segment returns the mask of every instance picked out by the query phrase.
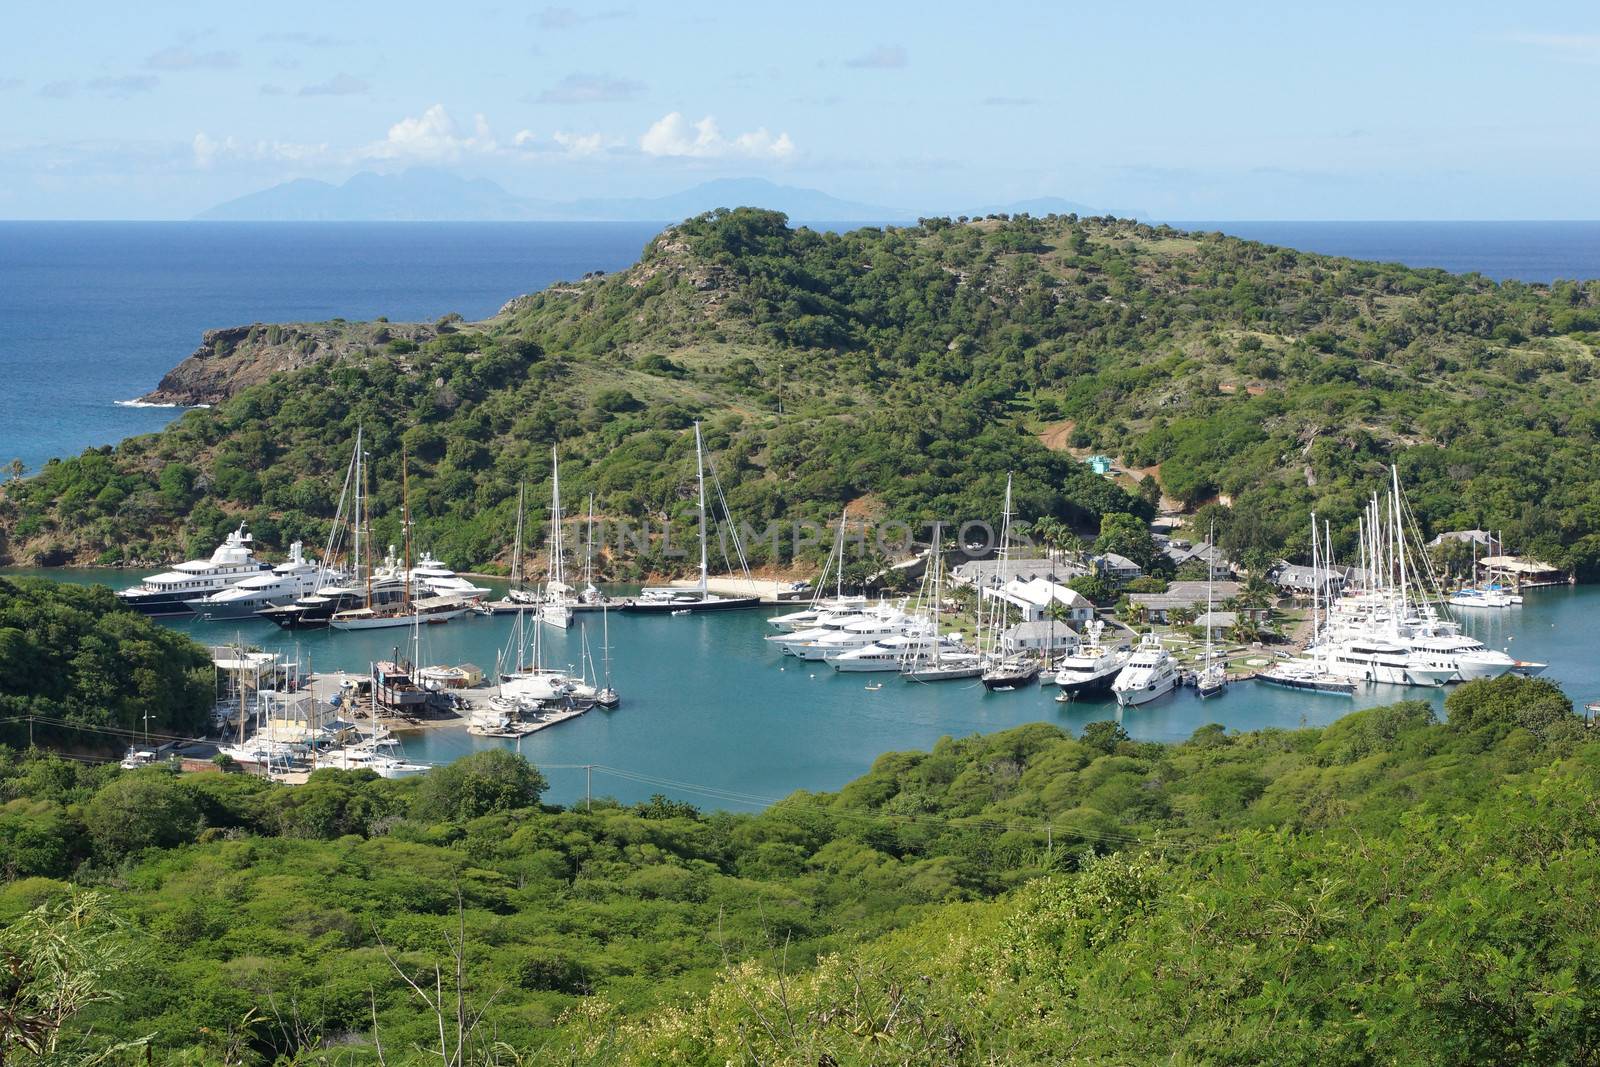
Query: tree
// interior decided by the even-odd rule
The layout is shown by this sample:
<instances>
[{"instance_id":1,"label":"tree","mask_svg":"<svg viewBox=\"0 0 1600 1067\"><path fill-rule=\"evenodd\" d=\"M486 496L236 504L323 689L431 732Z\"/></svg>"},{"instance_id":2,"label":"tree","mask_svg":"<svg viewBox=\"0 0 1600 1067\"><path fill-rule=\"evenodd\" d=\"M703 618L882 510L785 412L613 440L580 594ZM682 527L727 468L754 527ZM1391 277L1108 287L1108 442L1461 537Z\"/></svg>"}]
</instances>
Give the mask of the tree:
<instances>
[{"instance_id":1,"label":"tree","mask_svg":"<svg viewBox=\"0 0 1600 1067\"><path fill-rule=\"evenodd\" d=\"M167 770L145 770L120 776L102 787L89 802L83 817L97 855L113 861L146 848L169 847L194 840L199 831L201 822L199 807L192 793Z\"/></svg>"},{"instance_id":2,"label":"tree","mask_svg":"<svg viewBox=\"0 0 1600 1067\"><path fill-rule=\"evenodd\" d=\"M420 818L442 821L466 821L493 813L534 807L548 785L547 779L521 756L503 749L491 749L472 754L443 767L436 768L423 778L413 808L414 813Z\"/></svg>"},{"instance_id":3,"label":"tree","mask_svg":"<svg viewBox=\"0 0 1600 1067\"><path fill-rule=\"evenodd\" d=\"M1089 747L1098 749L1107 754L1113 754L1119 745L1131 739L1121 724L1110 720L1089 722L1083 727L1080 739L1083 744Z\"/></svg>"},{"instance_id":4,"label":"tree","mask_svg":"<svg viewBox=\"0 0 1600 1067\"><path fill-rule=\"evenodd\" d=\"M1506 674L1494 679L1480 679L1460 685L1446 700L1445 706L1450 728L1459 732L1486 731L1496 739L1518 728L1527 730L1542 740L1571 738L1583 735L1583 727L1575 715L1571 702L1559 688L1549 681L1512 674Z\"/></svg>"},{"instance_id":5,"label":"tree","mask_svg":"<svg viewBox=\"0 0 1600 1067\"><path fill-rule=\"evenodd\" d=\"M134 960L120 923L105 898L94 892L78 892L67 899L34 908L0 932L0 1063L82 1065L105 1063L148 1043L148 1038L118 1042L109 1046L92 1044L89 1034L80 1035L76 1042L67 1041L66 1028L86 1007L119 999L110 982Z\"/></svg>"},{"instance_id":6,"label":"tree","mask_svg":"<svg viewBox=\"0 0 1600 1067\"><path fill-rule=\"evenodd\" d=\"M1094 550L1100 554L1113 553L1123 556L1147 569L1154 560L1156 551L1154 542L1147 524L1133 514L1122 512L1113 512L1102 515L1099 535L1094 544Z\"/></svg>"}]
</instances>

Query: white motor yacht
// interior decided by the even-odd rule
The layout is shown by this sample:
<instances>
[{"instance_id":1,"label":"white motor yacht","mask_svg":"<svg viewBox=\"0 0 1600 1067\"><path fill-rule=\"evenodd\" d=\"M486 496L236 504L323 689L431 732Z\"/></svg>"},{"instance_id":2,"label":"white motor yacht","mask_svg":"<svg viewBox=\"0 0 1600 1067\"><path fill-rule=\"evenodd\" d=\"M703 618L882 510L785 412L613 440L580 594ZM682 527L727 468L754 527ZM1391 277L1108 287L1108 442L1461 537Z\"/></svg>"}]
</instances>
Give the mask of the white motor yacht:
<instances>
[{"instance_id":1,"label":"white motor yacht","mask_svg":"<svg viewBox=\"0 0 1600 1067\"><path fill-rule=\"evenodd\" d=\"M819 626L822 618L858 617L865 611L868 602L864 595L832 597L818 601L805 609L770 617L768 622L774 629L788 633Z\"/></svg>"},{"instance_id":2,"label":"white motor yacht","mask_svg":"<svg viewBox=\"0 0 1600 1067\"><path fill-rule=\"evenodd\" d=\"M304 559L302 543L296 540L290 547L288 560L274 566L270 571L254 574L221 591L185 602L192 611L213 620L247 617L265 609L290 603L302 596L315 592L322 583L335 577L321 567Z\"/></svg>"},{"instance_id":3,"label":"white motor yacht","mask_svg":"<svg viewBox=\"0 0 1600 1067\"><path fill-rule=\"evenodd\" d=\"M1120 706L1135 706L1147 703L1171 692L1178 682L1178 669L1175 661L1162 645L1157 634L1144 634L1139 644L1113 682L1111 688Z\"/></svg>"},{"instance_id":4,"label":"white motor yacht","mask_svg":"<svg viewBox=\"0 0 1600 1067\"><path fill-rule=\"evenodd\" d=\"M835 670L842 672L899 672L909 661L934 658L935 646L931 633L891 635L871 644L845 652L828 660ZM947 634L939 640L937 652L941 659L963 652L961 643Z\"/></svg>"},{"instance_id":5,"label":"white motor yacht","mask_svg":"<svg viewBox=\"0 0 1600 1067\"><path fill-rule=\"evenodd\" d=\"M217 593L269 569L268 563L255 559L253 536L246 531L246 525L242 522L207 559L194 559L177 564L170 570L147 577L139 585L116 594L124 605L147 615L158 616L191 613L190 601Z\"/></svg>"},{"instance_id":6,"label":"white motor yacht","mask_svg":"<svg viewBox=\"0 0 1600 1067\"><path fill-rule=\"evenodd\" d=\"M460 576L425 550L410 571L414 594L420 596L476 598L487 595L490 591Z\"/></svg>"},{"instance_id":7,"label":"white motor yacht","mask_svg":"<svg viewBox=\"0 0 1600 1067\"><path fill-rule=\"evenodd\" d=\"M1311 650L1329 673L1353 680L1395 685L1440 686L1456 678L1458 667L1453 663L1445 663L1414 651L1402 640L1375 635L1338 636Z\"/></svg>"},{"instance_id":8,"label":"white motor yacht","mask_svg":"<svg viewBox=\"0 0 1600 1067\"><path fill-rule=\"evenodd\" d=\"M1131 650L1124 645L1112 648L1107 647L1103 641L1105 622L1095 618L1086 628L1085 641L1069 652L1056 659L1051 669L1041 675L1041 684L1055 684L1065 692L1072 695L1107 691L1131 655Z\"/></svg>"},{"instance_id":9,"label":"white motor yacht","mask_svg":"<svg viewBox=\"0 0 1600 1067\"><path fill-rule=\"evenodd\" d=\"M889 616L865 618L848 624L818 639L792 644L793 654L801 659L810 661L829 660L854 649L866 647L886 638L926 631L926 621L908 617L898 611Z\"/></svg>"}]
</instances>

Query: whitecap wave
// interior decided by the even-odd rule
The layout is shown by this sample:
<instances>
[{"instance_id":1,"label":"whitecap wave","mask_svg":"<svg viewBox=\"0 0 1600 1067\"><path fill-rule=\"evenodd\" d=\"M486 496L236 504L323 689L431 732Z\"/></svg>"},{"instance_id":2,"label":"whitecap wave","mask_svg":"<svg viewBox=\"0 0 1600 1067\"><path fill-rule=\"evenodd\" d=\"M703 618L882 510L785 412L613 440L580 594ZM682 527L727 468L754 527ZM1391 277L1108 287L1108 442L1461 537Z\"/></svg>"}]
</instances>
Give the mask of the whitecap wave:
<instances>
[{"instance_id":1,"label":"whitecap wave","mask_svg":"<svg viewBox=\"0 0 1600 1067\"><path fill-rule=\"evenodd\" d=\"M119 400L112 402L117 406L132 408L159 409L197 408L204 409L210 408L211 404L184 405L176 403L160 403L148 402L138 398L129 400Z\"/></svg>"}]
</instances>

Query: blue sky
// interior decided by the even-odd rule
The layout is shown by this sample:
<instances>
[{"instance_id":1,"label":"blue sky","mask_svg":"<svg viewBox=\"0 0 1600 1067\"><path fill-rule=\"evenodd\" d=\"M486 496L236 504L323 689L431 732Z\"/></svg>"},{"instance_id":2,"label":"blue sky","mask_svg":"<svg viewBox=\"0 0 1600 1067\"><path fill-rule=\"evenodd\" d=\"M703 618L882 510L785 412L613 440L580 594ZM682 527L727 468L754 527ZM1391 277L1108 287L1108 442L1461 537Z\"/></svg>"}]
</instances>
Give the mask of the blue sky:
<instances>
[{"instance_id":1,"label":"blue sky","mask_svg":"<svg viewBox=\"0 0 1600 1067\"><path fill-rule=\"evenodd\" d=\"M0 218L184 218L216 202L299 176L339 181L356 172L426 164L493 179L522 195L552 197L665 195L711 177L758 175L876 204L933 212L1044 195L1175 219L1595 218L1600 215L1600 7L1590 3L1353 3L1309 6L1280 3L716 3L537 5L285 2L257 5L64 3L13 5L0 55Z\"/></svg>"}]
</instances>

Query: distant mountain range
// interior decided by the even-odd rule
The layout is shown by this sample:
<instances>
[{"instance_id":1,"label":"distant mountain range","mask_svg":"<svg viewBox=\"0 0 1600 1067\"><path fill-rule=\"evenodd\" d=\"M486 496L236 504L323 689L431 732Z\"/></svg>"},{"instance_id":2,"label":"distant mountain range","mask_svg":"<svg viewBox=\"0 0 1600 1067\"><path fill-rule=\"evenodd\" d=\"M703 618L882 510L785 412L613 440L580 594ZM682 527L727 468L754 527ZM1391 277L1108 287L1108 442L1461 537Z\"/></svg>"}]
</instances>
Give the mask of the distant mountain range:
<instances>
[{"instance_id":1,"label":"distant mountain range","mask_svg":"<svg viewBox=\"0 0 1600 1067\"><path fill-rule=\"evenodd\" d=\"M754 206L781 211L796 220L810 222L904 222L913 220L918 212L842 199L814 189L783 185L757 178L711 180L675 194L651 198L583 198L567 201L522 197L485 178L470 179L442 170L415 168L394 174L358 173L339 185L311 179L297 179L221 203L197 215L196 219L228 221L614 221L671 222L718 207ZM995 205L951 214L1101 214L1105 212L1059 198L1040 198L1007 205Z\"/></svg>"}]
</instances>

